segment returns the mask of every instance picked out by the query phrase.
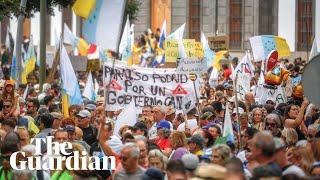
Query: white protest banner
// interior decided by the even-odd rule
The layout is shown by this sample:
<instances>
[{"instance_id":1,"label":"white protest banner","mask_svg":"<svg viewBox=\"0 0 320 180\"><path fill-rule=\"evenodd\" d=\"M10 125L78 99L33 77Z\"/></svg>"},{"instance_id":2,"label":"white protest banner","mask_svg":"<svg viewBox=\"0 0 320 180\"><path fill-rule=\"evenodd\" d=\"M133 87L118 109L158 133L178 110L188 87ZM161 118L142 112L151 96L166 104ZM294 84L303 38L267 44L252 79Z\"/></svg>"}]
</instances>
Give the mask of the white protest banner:
<instances>
[{"instance_id":1,"label":"white protest banner","mask_svg":"<svg viewBox=\"0 0 320 180\"><path fill-rule=\"evenodd\" d=\"M242 101L245 100L245 94L249 92L250 92L250 81L251 79L249 75L245 74L238 74L237 84L236 85L237 95L238 99Z\"/></svg>"},{"instance_id":2,"label":"white protest banner","mask_svg":"<svg viewBox=\"0 0 320 180\"><path fill-rule=\"evenodd\" d=\"M134 68L117 64L116 63L113 70L111 62L104 63L104 80L105 88L109 88L105 95L106 110L116 110L124 107L134 101L136 107L143 107L147 105L166 105L164 106L172 105L179 110L183 109L182 97L193 94L192 98L195 97L193 82L189 79L187 74L177 74L176 69L160 69L142 68L138 67ZM199 88L199 82L198 79L195 83L198 90ZM191 102L197 102L195 99ZM111 75L111 81L109 80Z\"/></svg>"},{"instance_id":3,"label":"white protest banner","mask_svg":"<svg viewBox=\"0 0 320 180\"><path fill-rule=\"evenodd\" d=\"M206 72L207 68L206 60L205 59L191 58L185 58L181 60L180 60L179 64L177 68L177 73L185 74L189 74L193 73L198 74L200 75L201 73Z\"/></svg>"},{"instance_id":4,"label":"white protest banner","mask_svg":"<svg viewBox=\"0 0 320 180\"><path fill-rule=\"evenodd\" d=\"M255 97L260 100L257 102L260 104L265 104L268 99L272 100L277 104L282 103L286 103L287 101L287 99L284 92L283 88L281 86L277 86L277 87L278 88L274 89L267 88L263 86L258 86L256 89L255 93Z\"/></svg>"}]
</instances>

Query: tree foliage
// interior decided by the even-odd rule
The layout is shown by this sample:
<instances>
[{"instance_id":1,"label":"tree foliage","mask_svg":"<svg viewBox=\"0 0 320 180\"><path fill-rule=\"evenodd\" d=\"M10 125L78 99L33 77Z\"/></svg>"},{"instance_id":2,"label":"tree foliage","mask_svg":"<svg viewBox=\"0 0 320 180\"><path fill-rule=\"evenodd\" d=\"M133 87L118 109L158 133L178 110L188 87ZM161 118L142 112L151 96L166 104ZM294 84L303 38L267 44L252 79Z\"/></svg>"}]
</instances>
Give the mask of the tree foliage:
<instances>
[{"instance_id":1,"label":"tree foliage","mask_svg":"<svg viewBox=\"0 0 320 180\"><path fill-rule=\"evenodd\" d=\"M5 17L17 16L21 13L20 8L20 0L0 0L0 20ZM27 0L27 4L25 9L22 11L25 15L27 17L32 17L34 14L35 13L40 11L40 1L42 0ZM47 0L47 13L52 15L53 13L53 8L58 5L59 5L63 7L67 7L73 4L75 0Z\"/></svg>"}]
</instances>

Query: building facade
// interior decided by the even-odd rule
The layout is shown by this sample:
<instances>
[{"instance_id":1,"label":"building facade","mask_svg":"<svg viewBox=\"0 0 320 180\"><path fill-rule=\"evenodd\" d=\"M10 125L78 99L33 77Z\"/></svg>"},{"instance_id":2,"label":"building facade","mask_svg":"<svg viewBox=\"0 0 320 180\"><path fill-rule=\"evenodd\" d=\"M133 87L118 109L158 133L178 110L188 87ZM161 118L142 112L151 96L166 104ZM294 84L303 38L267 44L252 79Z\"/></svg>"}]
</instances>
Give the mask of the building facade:
<instances>
[{"instance_id":1,"label":"building facade","mask_svg":"<svg viewBox=\"0 0 320 180\"><path fill-rule=\"evenodd\" d=\"M135 22L135 35L141 34L149 28L153 30L160 27L165 18L167 22L167 32L172 32L185 22L186 26L184 37L199 40L201 30L208 36L221 35L229 35L230 49L236 51L250 49L249 38L256 35L277 35L286 38L291 51L303 51L310 50L315 33L320 37L320 1L316 0L141 0L141 5L137 20ZM169 12L166 16L163 14Z\"/></svg>"},{"instance_id":2,"label":"building facade","mask_svg":"<svg viewBox=\"0 0 320 180\"><path fill-rule=\"evenodd\" d=\"M155 32L156 28L161 28L163 21L166 20L168 34L176 29L185 22L186 26L184 37L199 40L201 31L205 33L206 36L225 35L229 36L229 41L230 49L234 51L243 51L251 48L249 42L249 38L256 35L268 34L280 36L286 38L291 51L306 51L311 49L312 41L316 34L320 37L320 0L139 0L141 4L137 19L133 22L135 25L135 37L139 36L149 28ZM68 25L74 34L81 36L82 21L72 13L71 9L59 9L57 6L54 10L54 16L47 16L47 24L46 41L48 45L54 45L55 41L55 31L60 34L64 22ZM39 12L33 18L25 20L24 27L24 35L27 37L33 34L34 43L39 44L40 19ZM9 25L14 37L16 29L16 18L11 19L6 19L1 22L1 42L5 43L6 30Z\"/></svg>"}]
</instances>

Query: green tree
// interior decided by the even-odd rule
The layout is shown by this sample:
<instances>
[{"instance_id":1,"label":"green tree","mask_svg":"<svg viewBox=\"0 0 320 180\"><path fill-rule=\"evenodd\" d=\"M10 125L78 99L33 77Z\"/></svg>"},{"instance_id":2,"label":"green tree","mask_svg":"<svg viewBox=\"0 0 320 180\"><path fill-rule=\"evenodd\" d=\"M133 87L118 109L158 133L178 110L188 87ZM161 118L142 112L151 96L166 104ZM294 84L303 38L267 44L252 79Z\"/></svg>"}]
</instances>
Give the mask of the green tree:
<instances>
[{"instance_id":1,"label":"green tree","mask_svg":"<svg viewBox=\"0 0 320 180\"><path fill-rule=\"evenodd\" d=\"M0 0L0 20L1 20L5 17L9 17L14 16L18 17L20 13L19 7L20 5L20 0ZM26 17L32 17L34 13L39 12L40 10L40 1L42 0L28 0L27 3L26 7L23 12L24 13ZM75 0L47 0L47 11L49 14L53 14L53 9L56 5L60 5L63 7L67 7L73 4Z\"/></svg>"}]
</instances>

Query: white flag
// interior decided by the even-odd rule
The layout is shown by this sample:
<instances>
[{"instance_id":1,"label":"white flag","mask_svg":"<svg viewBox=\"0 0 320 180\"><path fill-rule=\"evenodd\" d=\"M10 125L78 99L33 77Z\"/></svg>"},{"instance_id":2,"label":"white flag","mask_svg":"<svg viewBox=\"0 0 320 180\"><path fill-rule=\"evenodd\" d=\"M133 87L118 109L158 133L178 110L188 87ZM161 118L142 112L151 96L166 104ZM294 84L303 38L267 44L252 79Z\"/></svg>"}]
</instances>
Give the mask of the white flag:
<instances>
[{"instance_id":1,"label":"white flag","mask_svg":"<svg viewBox=\"0 0 320 180\"><path fill-rule=\"evenodd\" d=\"M226 106L224 122L223 131L223 137L227 137L227 141L235 142L234 141L234 136L233 132L232 123L229 111L228 103L227 102Z\"/></svg>"},{"instance_id":2,"label":"white flag","mask_svg":"<svg viewBox=\"0 0 320 180\"><path fill-rule=\"evenodd\" d=\"M125 50L128 45L128 40L130 33L130 28L129 17L128 15L126 22L123 32L119 46L119 54L122 54Z\"/></svg>"},{"instance_id":3,"label":"white flag","mask_svg":"<svg viewBox=\"0 0 320 180\"><path fill-rule=\"evenodd\" d=\"M132 126L137 122L136 108L135 105L134 101L131 101L131 103L123 109L123 110L119 115L115 123L113 134L119 137L119 130L122 126L126 124Z\"/></svg>"},{"instance_id":4,"label":"white flag","mask_svg":"<svg viewBox=\"0 0 320 180\"><path fill-rule=\"evenodd\" d=\"M183 39L184 32L185 28L185 23L182 25L167 37L167 39L177 39L175 40Z\"/></svg>"},{"instance_id":5,"label":"white flag","mask_svg":"<svg viewBox=\"0 0 320 180\"><path fill-rule=\"evenodd\" d=\"M91 72L89 72L89 73L85 87L83 92L83 96L87 98L92 101L95 101L96 98L95 89L92 76Z\"/></svg>"}]
</instances>

